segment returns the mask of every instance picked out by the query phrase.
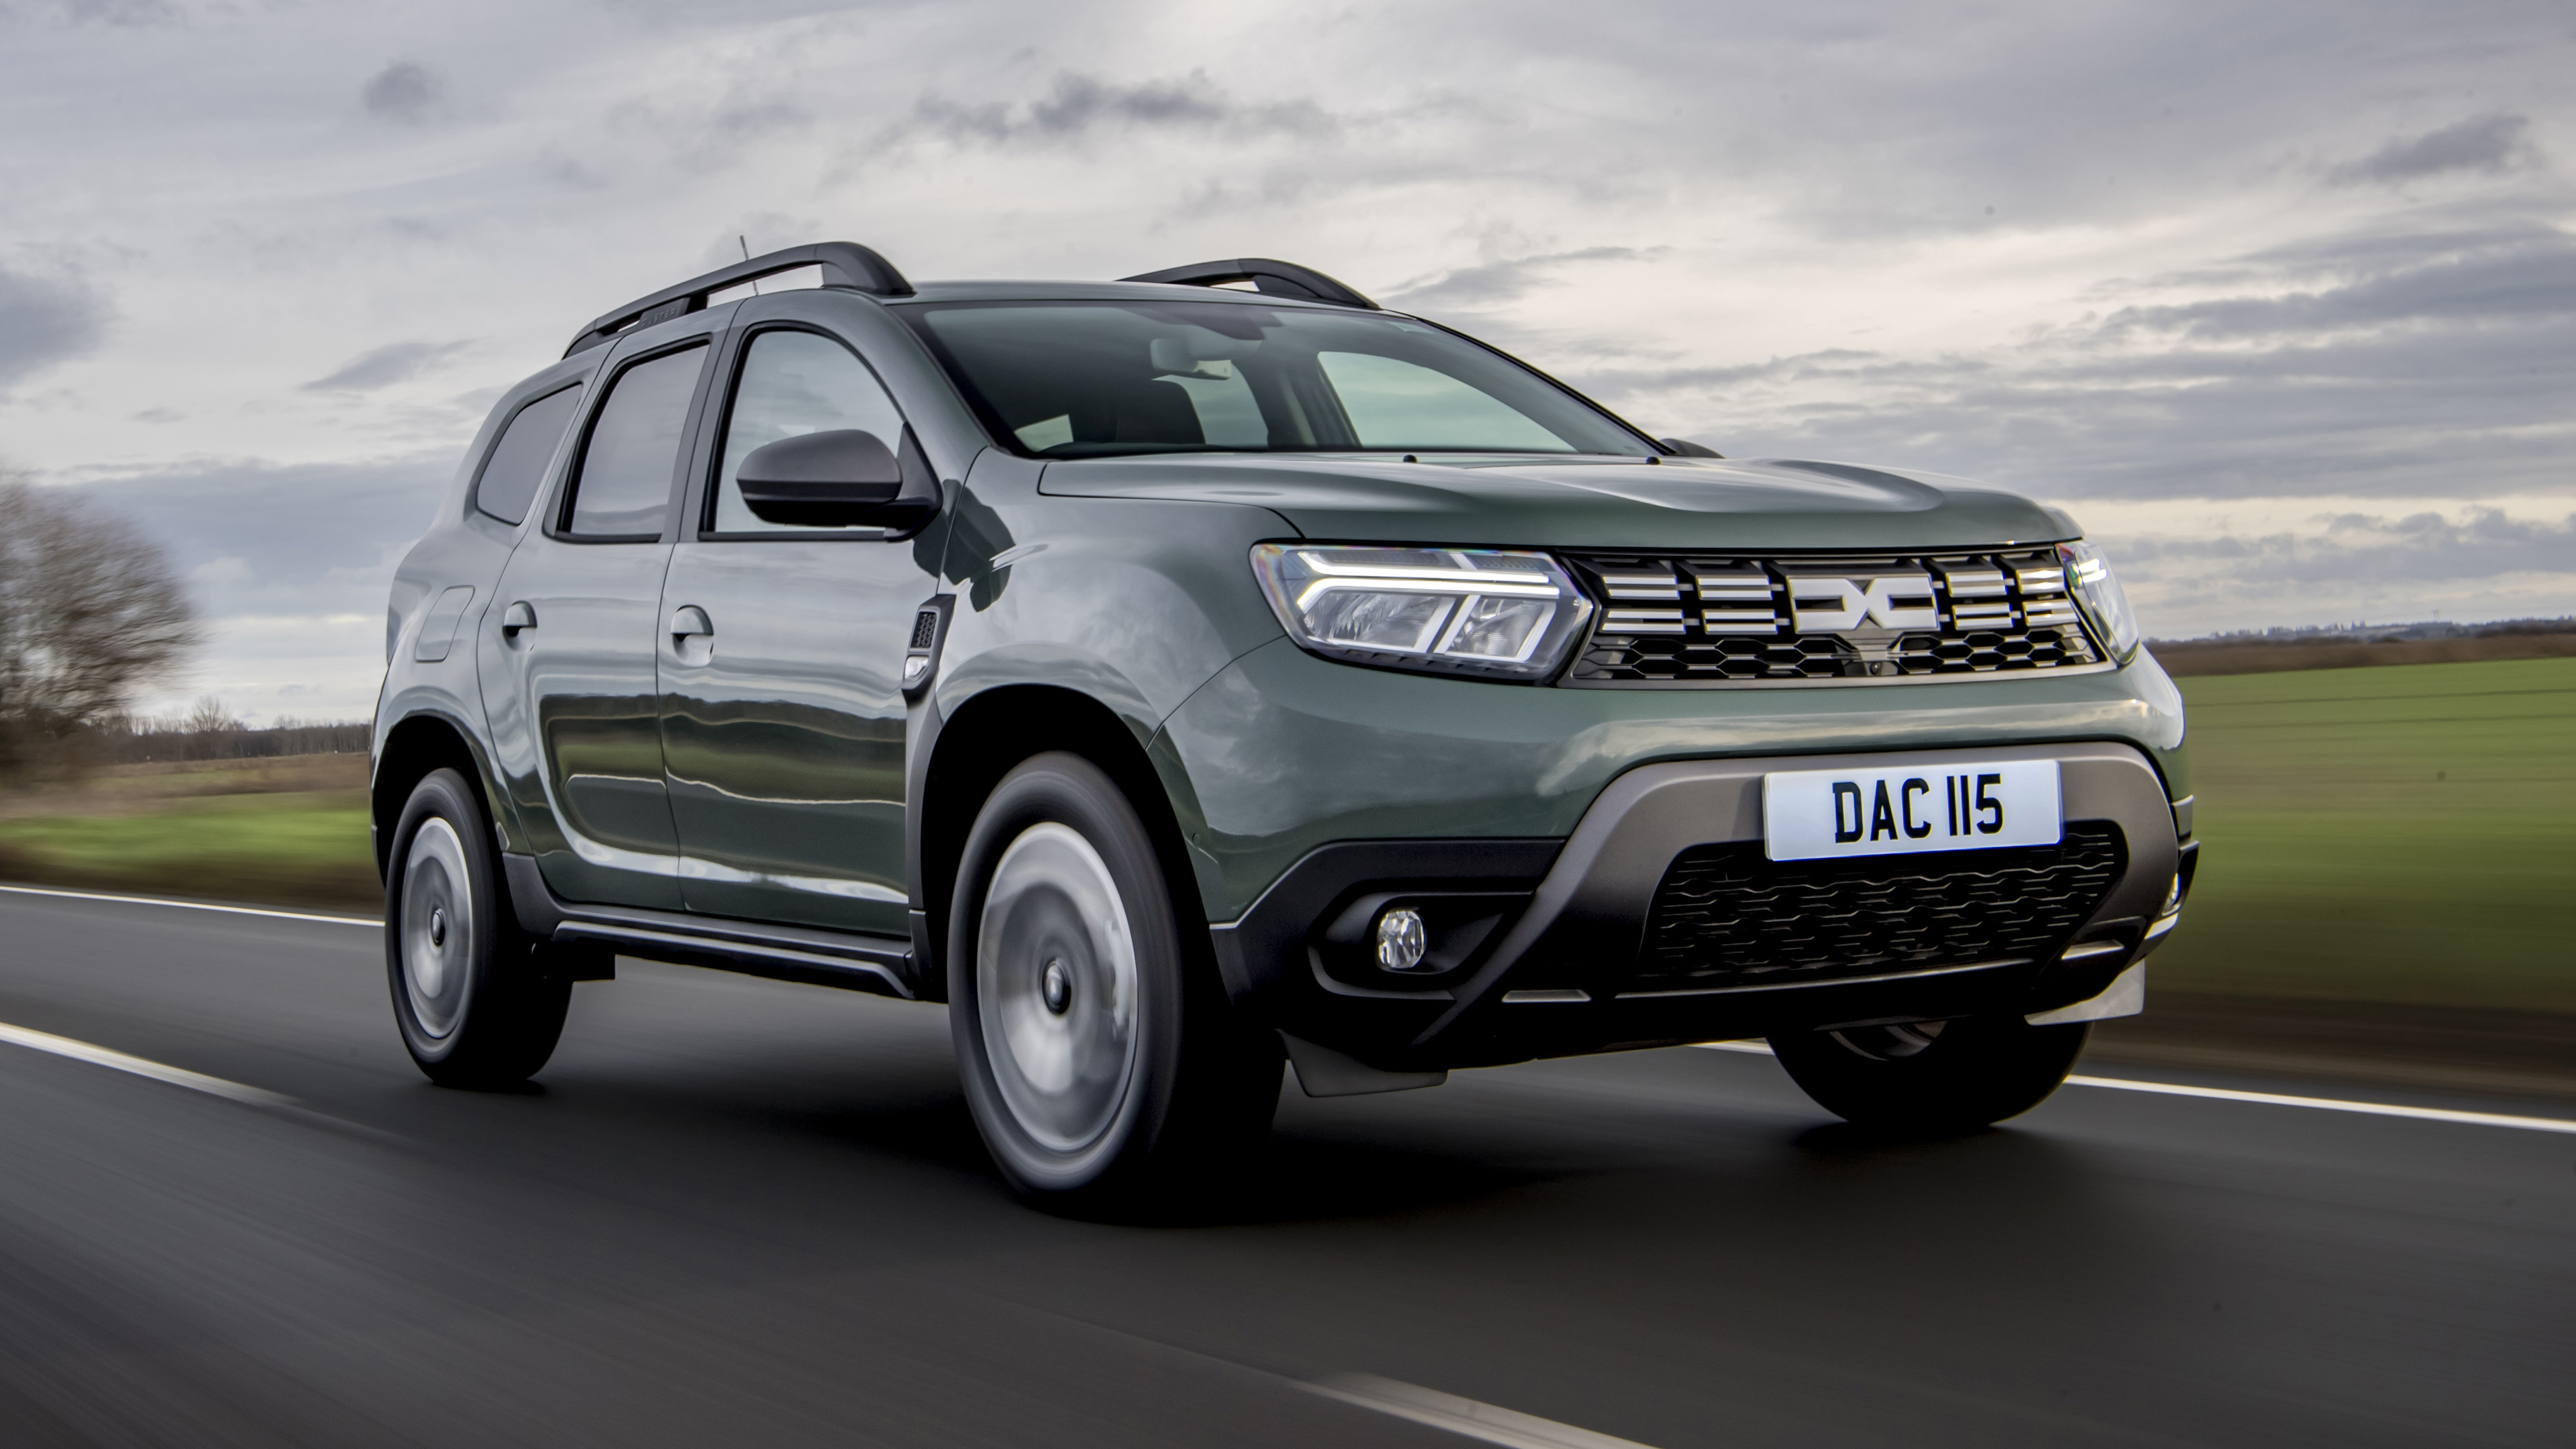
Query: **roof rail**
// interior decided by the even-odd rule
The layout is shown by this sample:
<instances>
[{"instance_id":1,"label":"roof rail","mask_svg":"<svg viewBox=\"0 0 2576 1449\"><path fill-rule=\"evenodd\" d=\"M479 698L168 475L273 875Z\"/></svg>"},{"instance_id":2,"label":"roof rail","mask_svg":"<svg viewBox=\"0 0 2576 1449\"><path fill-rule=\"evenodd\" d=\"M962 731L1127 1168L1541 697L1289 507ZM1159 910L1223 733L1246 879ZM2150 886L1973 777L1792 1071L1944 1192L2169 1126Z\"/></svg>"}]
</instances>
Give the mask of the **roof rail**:
<instances>
[{"instance_id":1,"label":"roof rail","mask_svg":"<svg viewBox=\"0 0 2576 1449\"><path fill-rule=\"evenodd\" d=\"M824 242L772 252L711 272L638 299L599 317L575 337L564 356L605 344L630 327L655 323L705 308L709 294L774 274L809 266L820 266L825 286L847 288L880 296L908 296L915 289L891 263L869 248L850 242Z\"/></svg>"},{"instance_id":2,"label":"roof rail","mask_svg":"<svg viewBox=\"0 0 2576 1449\"><path fill-rule=\"evenodd\" d=\"M1209 286L1248 281L1261 293L1371 310L1382 310L1378 304L1337 280L1308 268L1277 260L1254 258L1216 261L1167 269L1120 279L1124 281Z\"/></svg>"}]
</instances>

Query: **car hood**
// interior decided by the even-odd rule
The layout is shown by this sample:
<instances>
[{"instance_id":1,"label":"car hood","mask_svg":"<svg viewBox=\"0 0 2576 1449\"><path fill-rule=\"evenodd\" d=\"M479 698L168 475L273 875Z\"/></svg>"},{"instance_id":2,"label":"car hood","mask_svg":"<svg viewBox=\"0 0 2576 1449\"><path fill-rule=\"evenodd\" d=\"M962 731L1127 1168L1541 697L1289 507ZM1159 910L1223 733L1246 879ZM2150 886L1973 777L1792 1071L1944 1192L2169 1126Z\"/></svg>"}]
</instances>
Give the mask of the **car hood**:
<instances>
[{"instance_id":1,"label":"car hood","mask_svg":"<svg viewBox=\"0 0 2576 1449\"><path fill-rule=\"evenodd\" d=\"M1386 455L1172 455L1049 462L1040 487L1048 495L1231 503L1268 507L1308 538L1455 545L1578 547L1645 551L1814 549L1861 550L1980 547L2070 539L2080 532L2065 514L2014 494L1935 474L1902 474L1845 464L1790 460L1556 458L1536 461L1525 456L1434 456L1408 463Z\"/></svg>"}]
</instances>

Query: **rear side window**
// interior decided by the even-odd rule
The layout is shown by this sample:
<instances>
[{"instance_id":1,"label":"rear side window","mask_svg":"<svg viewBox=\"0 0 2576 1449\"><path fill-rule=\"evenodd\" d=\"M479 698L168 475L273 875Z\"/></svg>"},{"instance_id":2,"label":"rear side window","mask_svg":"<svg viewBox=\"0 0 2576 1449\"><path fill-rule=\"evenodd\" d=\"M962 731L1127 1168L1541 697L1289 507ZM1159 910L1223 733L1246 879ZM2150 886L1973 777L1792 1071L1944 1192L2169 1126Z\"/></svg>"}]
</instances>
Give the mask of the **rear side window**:
<instances>
[{"instance_id":1,"label":"rear side window","mask_svg":"<svg viewBox=\"0 0 2576 1449\"><path fill-rule=\"evenodd\" d=\"M677 470L685 421L706 353L702 344L634 364L617 376L591 427L564 527L572 537L597 539L657 539L662 532Z\"/></svg>"},{"instance_id":2,"label":"rear side window","mask_svg":"<svg viewBox=\"0 0 2576 1449\"><path fill-rule=\"evenodd\" d=\"M510 524L522 522L543 479L544 469L567 427L582 390L577 383L523 405L514 415L486 459L474 493L475 506L485 514Z\"/></svg>"}]
</instances>

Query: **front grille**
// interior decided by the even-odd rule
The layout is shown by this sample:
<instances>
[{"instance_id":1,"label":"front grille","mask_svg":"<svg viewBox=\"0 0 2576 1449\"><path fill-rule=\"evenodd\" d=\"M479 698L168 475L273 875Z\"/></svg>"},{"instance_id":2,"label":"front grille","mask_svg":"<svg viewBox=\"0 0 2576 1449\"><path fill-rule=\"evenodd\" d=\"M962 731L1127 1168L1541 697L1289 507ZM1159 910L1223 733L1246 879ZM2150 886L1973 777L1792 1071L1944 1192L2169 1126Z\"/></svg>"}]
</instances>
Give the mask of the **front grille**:
<instances>
[{"instance_id":1,"label":"front grille","mask_svg":"<svg viewBox=\"0 0 2576 1449\"><path fill-rule=\"evenodd\" d=\"M2054 547L1919 555L1573 556L1569 560L1602 609L1593 634L1566 679L1570 684L1672 686L1931 676L1996 676L2101 664L2104 657L2086 632Z\"/></svg>"},{"instance_id":2,"label":"front grille","mask_svg":"<svg viewBox=\"0 0 2576 1449\"><path fill-rule=\"evenodd\" d=\"M2070 823L2055 846L1869 857L1851 860L1770 862L1758 841L1694 847L1675 857L1654 897L1643 947L1625 992L1679 991L1772 986L1909 972L2008 959L2052 959L2096 909L2125 867L2125 843L2117 826L2105 820Z\"/></svg>"}]
</instances>

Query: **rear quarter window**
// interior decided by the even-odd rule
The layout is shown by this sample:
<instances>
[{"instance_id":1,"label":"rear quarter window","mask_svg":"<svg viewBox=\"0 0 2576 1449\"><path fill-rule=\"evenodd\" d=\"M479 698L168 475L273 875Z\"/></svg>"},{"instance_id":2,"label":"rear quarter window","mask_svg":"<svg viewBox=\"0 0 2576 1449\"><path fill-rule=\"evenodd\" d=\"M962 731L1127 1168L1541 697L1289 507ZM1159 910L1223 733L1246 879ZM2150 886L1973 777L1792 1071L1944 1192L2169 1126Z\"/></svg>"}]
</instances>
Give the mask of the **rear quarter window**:
<instances>
[{"instance_id":1,"label":"rear quarter window","mask_svg":"<svg viewBox=\"0 0 2576 1449\"><path fill-rule=\"evenodd\" d=\"M491 517L513 525L523 521L543 480L545 467L565 433L582 390L578 382L527 403L516 412L486 458L474 492L474 507Z\"/></svg>"}]
</instances>

